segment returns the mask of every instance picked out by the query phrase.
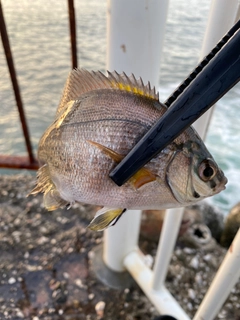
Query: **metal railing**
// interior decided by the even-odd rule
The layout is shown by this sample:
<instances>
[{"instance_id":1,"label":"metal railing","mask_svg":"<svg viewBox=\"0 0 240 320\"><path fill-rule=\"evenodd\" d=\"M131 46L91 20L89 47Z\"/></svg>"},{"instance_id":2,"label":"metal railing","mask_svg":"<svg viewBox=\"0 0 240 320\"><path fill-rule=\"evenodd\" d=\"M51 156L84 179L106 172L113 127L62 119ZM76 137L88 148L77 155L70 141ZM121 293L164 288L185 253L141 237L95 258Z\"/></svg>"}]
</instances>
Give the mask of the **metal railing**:
<instances>
[{"instance_id":1,"label":"metal railing","mask_svg":"<svg viewBox=\"0 0 240 320\"><path fill-rule=\"evenodd\" d=\"M153 270L146 266L143 253L139 249L138 244L141 216L141 211L132 211L122 217L116 226L104 232L104 242L101 257L106 267L110 270L120 272L127 269L160 313L172 315L179 320L189 320L190 318L166 288L164 284L172 252L174 248L183 213L182 209L167 210L164 221ZM112 12L108 16L108 58L107 69L120 71L124 70L128 73L134 73L142 76L144 80L150 80L153 85L158 83L158 71L160 67L160 59L163 43L164 31L168 7L168 0L149 2L147 11L144 6L137 6L134 0L108 0L108 12ZM236 236L212 284L196 314L194 320L206 319L210 320L215 317L240 275L240 230ZM28 156L24 157L16 156L0 155L0 168L18 168L37 169L38 165L33 152L21 97L4 19L2 7L0 1L0 29L4 48L23 131ZM220 6L218 0L213 0L211 10L208 29L202 54L206 54L213 46L211 32L217 31L221 33L218 38L231 27L234 21L239 4L239 0L228 0L222 1ZM68 0L72 56L72 68L77 67L77 60L76 37L74 5L73 0ZM133 12L143 18L132 28L131 16ZM121 50L122 43L118 43L122 33L127 34L125 45L128 51ZM198 121L200 129L207 123L209 115L206 115ZM147 44L147 48L140 58L138 55L143 43ZM117 16L124 16L125 18L120 27ZM134 36L134 32L125 32L130 30L134 30L141 35L141 39ZM216 28L215 18L221 20L221 24ZM201 134L205 133L206 127ZM138 56L138 59L132 58Z\"/></svg>"},{"instance_id":2,"label":"metal railing","mask_svg":"<svg viewBox=\"0 0 240 320\"><path fill-rule=\"evenodd\" d=\"M28 156L0 155L0 168L19 169L29 169L34 170L38 169L38 163L35 157L32 146L28 127L23 104L22 100L19 86L12 53L8 35L4 17L3 8L0 0L0 29L1 37L6 59L14 93L20 120L26 148ZM70 31L71 47L72 64L72 68L77 68L77 53L76 30L74 0L68 0L69 26Z\"/></svg>"}]
</instances>

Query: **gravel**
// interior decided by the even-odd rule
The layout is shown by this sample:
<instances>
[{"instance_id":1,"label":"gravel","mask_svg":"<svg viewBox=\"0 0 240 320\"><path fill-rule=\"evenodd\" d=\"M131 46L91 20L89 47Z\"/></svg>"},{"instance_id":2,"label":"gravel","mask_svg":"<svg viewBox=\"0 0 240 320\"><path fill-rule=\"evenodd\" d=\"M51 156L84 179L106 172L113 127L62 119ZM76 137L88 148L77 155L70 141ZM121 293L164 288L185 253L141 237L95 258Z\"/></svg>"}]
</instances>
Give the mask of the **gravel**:
<instances>
[{"instance_id":1,"label":"gravel","mask_svg":"<svg viewBox=\"0 0 240 320\"><path fill-rule=\"evenodd\" d=\"M96 208L89 205L76 205L69 210L65 209L47 213L42 204L42 195L25 198L34 185L35 179L30 175L0 175L0 319L63 320L87 319L122 320L156 320L159 314L135 282L126 288L116 290L105 286L96 276L91 266L94 249L102 244L102 233L93 232L87 229L87 225L94 215ZM206 292L227 250L215 243L212 248L188 248L183 242L179 240L173 253L166 280L166 286L190 317L194 315ZM240 319L240 282L238 282L216 319L222 319L235 320ZM140 238L140 249L146 254L149 267L153 263L158 243Z\"/></svg>"}]
</instances>

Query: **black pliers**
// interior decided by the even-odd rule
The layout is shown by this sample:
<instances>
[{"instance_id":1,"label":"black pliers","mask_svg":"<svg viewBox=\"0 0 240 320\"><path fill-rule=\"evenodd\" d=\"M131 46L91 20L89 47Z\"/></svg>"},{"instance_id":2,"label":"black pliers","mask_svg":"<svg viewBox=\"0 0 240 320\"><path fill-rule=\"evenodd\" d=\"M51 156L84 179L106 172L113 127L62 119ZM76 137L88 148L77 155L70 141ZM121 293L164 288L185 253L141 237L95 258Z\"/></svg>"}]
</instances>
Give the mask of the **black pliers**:
<instances>
[{"instance_id":1,"label":"black pliers","mask_svg":"<svg viewBox=\"0 0 240 320\"><path fill-rule=\"evenodd\" d=\"M174 92L164 103L169 108L165 113L142 138L119 164L114 169L110 174L111 179L120 186L149 161L170 143L205 112L240 80L240 19L194 70L189 76Z\"/></svg>"}]
</instances>

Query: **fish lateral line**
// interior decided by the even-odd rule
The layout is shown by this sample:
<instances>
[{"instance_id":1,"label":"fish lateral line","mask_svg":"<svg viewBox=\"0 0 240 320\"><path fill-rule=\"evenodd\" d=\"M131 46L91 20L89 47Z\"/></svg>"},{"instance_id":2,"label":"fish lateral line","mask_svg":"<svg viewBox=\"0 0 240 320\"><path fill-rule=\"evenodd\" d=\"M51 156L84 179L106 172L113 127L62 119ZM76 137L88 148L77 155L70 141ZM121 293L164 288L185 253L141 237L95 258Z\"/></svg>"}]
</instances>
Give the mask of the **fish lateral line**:
<instances>
[{"instance_id":1,"label":"fish lateral line","mask_svg":"<svg viewBox=\"0 0 240 320\"><path fill-rule=\"evenodd\" d=\"M70 126L81 125L93 124L94 123L109 121L110 122L124 122L132 124L135 124L139 126L140 127L144 128L146 131L150 129L151 128L150 124L149 126L145 124L141 123L138 121L130 120L130 119L112 118L101 118L103 119L98 119L83 121L79 121L71 123L64 123L62 120L61 125L57 125L59 126L55 128L61 128ZM57 119L55 123L53 124L57 123L58 119Z\"/></svg>"}]
</instances>

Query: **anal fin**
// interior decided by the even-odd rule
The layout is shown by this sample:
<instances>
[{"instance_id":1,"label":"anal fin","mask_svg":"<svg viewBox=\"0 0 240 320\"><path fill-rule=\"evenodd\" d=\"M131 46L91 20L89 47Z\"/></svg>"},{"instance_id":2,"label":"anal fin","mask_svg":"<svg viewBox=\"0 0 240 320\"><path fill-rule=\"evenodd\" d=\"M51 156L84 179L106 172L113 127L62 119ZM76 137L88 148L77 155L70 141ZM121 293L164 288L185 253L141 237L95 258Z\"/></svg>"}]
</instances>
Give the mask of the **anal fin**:
<instances>
[{"instance_id":1,"label":"anal fin","mask_svg":"<svg viewBox=\"0 0 240 320\"><path fill-rule=\"evenodd\" d=\"M106 229L107 227L115 225L122 215L126 210L127 209L118 209L103 207L103 208L97 211L94 218L93 219L90 223L88 227L90 229L94 231L102 231Z\"/></svg>"}]
</instances>

